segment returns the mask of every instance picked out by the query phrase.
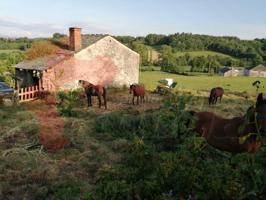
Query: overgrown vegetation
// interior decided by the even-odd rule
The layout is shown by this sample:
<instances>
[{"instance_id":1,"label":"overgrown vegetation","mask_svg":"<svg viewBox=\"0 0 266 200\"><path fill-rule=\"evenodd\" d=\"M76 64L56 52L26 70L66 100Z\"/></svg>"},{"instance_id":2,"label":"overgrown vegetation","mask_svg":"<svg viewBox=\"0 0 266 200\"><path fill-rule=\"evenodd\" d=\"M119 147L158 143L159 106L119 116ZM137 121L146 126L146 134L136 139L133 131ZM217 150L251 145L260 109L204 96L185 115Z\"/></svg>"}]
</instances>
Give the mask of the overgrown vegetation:
<instances>
[{"instance_id":1,"label":"overgrown vegetation","mask_svg":"<svg viewBox=\"0 0 266 200\"><path fill-rule=\"evenodd\" d=\"M58 103L57 108L60 115L69 117L73 117L77 115L77 113L73 110L74 108L75 103L76 103L80 96L80 90L73 90L68 92L60 91L57 94L57 101Z\"/></svg>"},{"instance_id":2,"label":"overgrown vegetation","mask_svg":"<svg viewBox=\"0 0 266 200\"><path fill-rule=\"evenodd\" d=\"M8 83L9 85L14 86L15 68L12 66L22 61L25 57L23 52L19 51L1 51L0 49L0 81L4 81Z\"/></svg>"},{"instance_id":3,"label":"overgrown vegetation","mask_svg":"<svg viewBox=\"0 0 266 200\"><path fill-rule=\"evenodd\" d=\"M35 113L46 112L52 116L48 111L51 105L45 105L41 102L32 102L30 108L34 111L28 111L24 105L13 107L4 108L0 110L0 143L0 199L86 199L90 200L117 199L152 199L165 200L186 199L190 196L199 199L235 199L239 200L250 199L266 199L265 187L266 177L265 147L256 155L243 154L233 155L215 149L209 146L204 139L198 136L193 130L194 120L186 110L195 109L212 111L227 117L242 115L254 101L252 96L245 97L235 94L234 98L226 96L221 105L208 107L207 98L197 91L179 92L165 99L164 104L151 101L139 107L129 105L122 110L105 111L95 108L87 109L84 98L77 98L79 93L61 93L57 95L66 103L63 107L68 108L69 95L75 97L70 110L75 112L75 115L68 115L69 112L63 113L65 126L63 136L69 140L69 145L63 149L53 153L34 145L38 143L39 134L42 130L38 118ZM108 93L109 105L111 109L119 99L125 101L129 91L110 89ZM160 104L156 109L140 109L151 104Z\"/></svg>"},{"instance_id":4,"label":"overgrown vegetation","mask_svg":"<svg viewBox=\"0 0 266 200\"><path fill-rule=\"evenodd\" d=\"M117 113L111 114L98 118L96 129L99 133L111 134L113 139L126 139L131 143L125 150L123 147L123 155L121 162L109 168L103 169L99 183L94 194L98 199L178 199L182 197L186 199L191 196L197 199L265 199L265 162L261 162L265 155L264 150L256 155L251 155L243 154L235 156L216 150L206 144L205 140L199 137L190 129L185 126L191 119L190 115L184 110L184 106L180 100L178 106L172 106L156 111L140 114Z\"/></svg>"},{"instance_id":5,"label":"overgrown vegetation","mask_svg":"<svg viewBox=\"0 0 266 200\"><path fill-rule=\"evenodd\" d=\"M25 37L23 38L18 38L14 39L8 38L0 38L0 49L7 50L11 50L9 49L13 50L15 49L16 50L25 50L31 46L32 40L33 39L29 39Z\"/></svg>"}]
</instances>

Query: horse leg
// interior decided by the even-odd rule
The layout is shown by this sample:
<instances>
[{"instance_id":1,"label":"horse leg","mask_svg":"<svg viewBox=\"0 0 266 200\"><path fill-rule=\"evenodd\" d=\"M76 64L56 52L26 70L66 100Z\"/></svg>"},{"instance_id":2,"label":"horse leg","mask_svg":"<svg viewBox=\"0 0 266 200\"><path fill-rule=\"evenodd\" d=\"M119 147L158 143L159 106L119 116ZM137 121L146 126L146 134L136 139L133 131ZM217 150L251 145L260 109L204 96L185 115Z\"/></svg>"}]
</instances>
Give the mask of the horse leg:
<instances>
[{"instance_id":1,"label":"horse leg","mask_svg":"<svg viewBox=\"0 0 266 200\"><path fill-rule=\"evenodd\" d=\"M213 102L213 98L211 97L209 97L209 104L210 106Z\"/></svg>"},{"instance_id":2,"label":"horse leg","mask_svg":"<svg viewBox=\"0 0 266 200\"><path fill-rule=\"evenodd\" d=\"M92 106L91 101L91 97L92 96L88 95L87 96L88 107Z\"/></svg>"},{"instance_id":3,"label":"horse leg","mask_svg":"<svg viewBox=\"0 0 266 200\"><path fill-rule=\"evenodd\" d=\"M139 105L139 96L137 96L137 105Z\"/></svg>"},{"instance_id":4,"label":"horse leg","mask_svg":"<svg viewBox=\"0 0 266 200\"><path fill-rule=\"evenodd\" d=\"M134 100L135 96L133 94L132 103L134 106Z\"/></svg>"},{"instance_id":5,"label":"horse leg","mask_svg":"<svg viewBox=\"0 0 266 200\"><path fill-rule=\"evenodd\" d=\"M218 97L215 97L214 102L215 105L217 102Z\"/></svg>"},{"instance_id":6,"label":"horse leg","mask_svg":"<svg viewBox=\"0 0 266 200\"><path fill-rule=\"evenodd\" d=\"M101 96L102 95L98 94L99 107L100 109L101 107Z\"/></svg>"},{"instance_id":7,"label":"horse leg","mask_svg":"<svg viewBox=\"0 0 266 200\"><path fill-rule=\"evenodd\" d=\"M221 102L222 96L221 98L220 96L220 104Z\"/></svg>"},{"instance_id":8,"label":"horse leg","mask_svg":"<svg viewBox=\"0 0 266 200\"><path fill-rule=\"evenodd\" d=\"M103 95L103 97L105 109L107 109L107 106L106 95Z\"/></svg>"}]
</instances>

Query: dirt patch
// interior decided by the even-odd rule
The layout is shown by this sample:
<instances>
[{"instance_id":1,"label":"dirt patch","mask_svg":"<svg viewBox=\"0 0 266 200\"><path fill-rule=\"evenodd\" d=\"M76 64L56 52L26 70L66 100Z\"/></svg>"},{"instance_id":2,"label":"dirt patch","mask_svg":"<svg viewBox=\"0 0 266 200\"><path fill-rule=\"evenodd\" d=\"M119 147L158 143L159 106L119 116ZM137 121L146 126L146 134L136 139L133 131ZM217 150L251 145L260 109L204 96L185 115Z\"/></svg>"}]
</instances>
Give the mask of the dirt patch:
<instances>
[{"instance_id":1,"label":"dirt patch","mask_svg":"<svg viewBox=\"0 0 266 200\"><path fill-rule=\"evenodd\" d=\"M39 137L40 141L44 148L50 151L56 151L61 149L65 147L69 142L66 138L63 137L64 125L64 119L58 115L57 111L55 106L51 105L46 105L44 102L40 101L34 101L36 102L30 102L32 103L26 105L29 110L35 113L40 124L40 133Z\"/></svg>"},{"instance_id":2,"label":"dirt patch","mask_svg":"<svg viewBox=\"0 0 266 200\"><path fill-rule=\"evenodd\" d=\"M103 105L100 110L98 107L98 101L96 97L92 97L92 104L93 106L88 108L87 105L87 101L85 97L82 101L82 105L79 107L81 108L88 111L93 111L97 114L99 114L111 112L121 110L136 110L140 112L144 112L144 111L152 109L156 109L160 107L162 105L163 97L156 94L148 94L146 98L145 97L145 102L138 105L137 104L137 100L135 97L135 105L132 104L132 96L127 93L119 92L121 93L115 93L117 94L111 93L107 98L107 110L106 108L105 110Z\"/></svg>"},{"instance_id":3,"label":"dirt patch","mask_svg":"<svg viewBox=\"0 0 266 200\"><path fill-rule=\"evenodd\" d=\"M69 144L69 140L64 136L65 123L64 119L58 113L56 107L54 98L44 101L40 100L36 101L25 104L28 110L32 112L36 115L38 120L40 124L40 128L39 139L44 148L50 151L55 151L59 150L63 148ZM132 105L132 96L128 94L128 91L119 91L115 92L113 91L109 93L107 101L107 109L105 109L103 105L101 109L98 108L98 101L96 97L92 97L92 102L93 106L88 108L87 105L87 101L85 97L79 99L74 107L75 110L82 116L86 118L89 114L93 114L95 117L102 114L120 110L135 110L141 112L152 109L158 109L162 104L162 96L150 94L147 94L146 102L138 105ZM91 119L94 121L94 118Z\"/></svg>"}]
</instances>

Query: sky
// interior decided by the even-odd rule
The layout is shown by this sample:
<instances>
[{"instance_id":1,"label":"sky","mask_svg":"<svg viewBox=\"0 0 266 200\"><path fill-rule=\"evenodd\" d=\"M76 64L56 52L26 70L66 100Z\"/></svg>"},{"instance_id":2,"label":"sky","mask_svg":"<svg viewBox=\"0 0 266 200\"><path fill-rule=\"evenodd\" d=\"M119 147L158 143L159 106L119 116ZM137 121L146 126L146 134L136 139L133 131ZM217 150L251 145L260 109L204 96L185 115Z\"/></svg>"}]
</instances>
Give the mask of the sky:
<instances>
[{"instance_id":1,"label":"sky","mask_svg":"<svg viewBox=\"0 0 266 200\"><path fill-rule=\"evenodd\" d=\"M170 34L180 32L221 36L236 36L243 39L266 38L266 0L0 0L0 36L9 37L50 37L56 32L68 34L68 28L73 26L82 28L82 33L95 33L119 35L144 36L151 33L164 34Z\"/></svg>"}]
</instances>

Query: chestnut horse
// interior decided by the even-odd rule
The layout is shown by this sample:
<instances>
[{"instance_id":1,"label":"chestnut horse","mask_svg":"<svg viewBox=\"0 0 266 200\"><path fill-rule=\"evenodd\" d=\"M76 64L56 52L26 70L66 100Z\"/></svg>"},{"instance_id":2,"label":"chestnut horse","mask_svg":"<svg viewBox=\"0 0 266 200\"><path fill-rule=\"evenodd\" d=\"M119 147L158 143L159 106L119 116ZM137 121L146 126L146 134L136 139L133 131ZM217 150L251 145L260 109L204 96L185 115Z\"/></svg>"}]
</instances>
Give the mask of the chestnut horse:
<instances>
[{"instance_id":1,"label":"chestnut horse","mask_svg":"<svg viewBox=\"0 0 266 200\"><path fill-rule=\"evenodd\" d=\"M223 88L219 87L215 87L217 88L212 88L210 92L209 101L209 105L214 104L216 104L218 97L220 98L220 104L221 102L222 97L224 93L224 92Z\"/></svg>"},{"instance_id":2,"label":"chestnut horse","mask_svg":"<svg viewBox=\"0 0 266 200\"><path fill-rule=\"evenodd\" d=\"M218 116L213 113L209 112L190 112L196 119L196 126L195 131L205 138L209 144L216 148L221 150L226 151L233 153L238 153L245 152L254 153L258 151L262 143L258 140L262 133L266 133L266 100L264 99L262 94L258 94L257 100L255 108L253 106L248 109L246 114L242 117L237 117L230 119L226 119Z\"/></svg>"},{"instance_id":3,"label":"chestnut horse","mask_svg":"<svg viewBox=\"0 0 266 200\"><path fill-rule=\"evenodd\" d=\"M88 107L92 106L91 96L97 96L98 98L99 104L99 108L101 108L101 104L102 104L101 100L101 96L103 97L105 109L107 109L106 92L106 88L104 86L100 85L94 85L91 83L87 81L81 80L79 80L79 84L84 88L87 98L88 103Z\"/></svg>"},{"instance_id":4,"label":"chestnut horse","mask_svg":"<svg viewBox=\"0 0 266 200\"><path fill-rule=\"evenodd\" d=\"M130 90L130 94L133 93L132 103L134 106L135 102L134 104L134 98L137 97L137 104L139 104L139 96L141 100L141 103L145 102L144 101L145 94L145 90L144 86L143 86L136 84L131 84L129 90Z\"/></svg>"}]
</instances>

